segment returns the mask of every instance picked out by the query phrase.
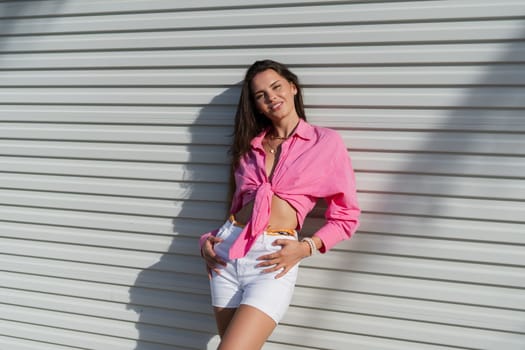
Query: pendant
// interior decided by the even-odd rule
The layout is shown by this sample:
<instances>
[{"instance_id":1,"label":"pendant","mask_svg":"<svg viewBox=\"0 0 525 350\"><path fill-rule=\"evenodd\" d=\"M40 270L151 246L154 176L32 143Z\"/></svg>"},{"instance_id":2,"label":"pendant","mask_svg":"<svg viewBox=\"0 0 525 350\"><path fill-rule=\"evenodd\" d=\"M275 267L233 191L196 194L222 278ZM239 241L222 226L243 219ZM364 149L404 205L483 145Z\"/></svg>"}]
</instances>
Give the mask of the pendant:
<instances>
[{"instance_id":1,"label":"pendant","mask_svg":"<svg viewBox=\"0 0 525 350\"><path fill-rule=\"evenodd\" d=\"M275 150L274 149L270 149L270 153L274 154L275 152Z\"/></svg>"}]
</instances>

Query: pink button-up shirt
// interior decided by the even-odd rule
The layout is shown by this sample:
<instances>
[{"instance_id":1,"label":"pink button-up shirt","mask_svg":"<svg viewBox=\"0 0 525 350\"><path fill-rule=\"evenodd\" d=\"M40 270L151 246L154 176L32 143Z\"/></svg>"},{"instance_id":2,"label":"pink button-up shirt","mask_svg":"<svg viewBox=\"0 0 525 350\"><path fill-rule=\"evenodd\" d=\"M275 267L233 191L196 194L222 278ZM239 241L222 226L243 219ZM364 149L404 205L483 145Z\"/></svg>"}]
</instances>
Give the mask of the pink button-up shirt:
<instances>
[{"instance_id":1,"label":"pink button-up shirt","mask_svg":"<svg viewBox=\"0 0 525 350\"><path fill-rule=\"evenodd\" d=\"M235 172L236 190L234 194L230 212L234 214L250 201L254 201L252 217L230 249L229 256L231 260L245 256L257 238L267 227L269 222L272 196L276 195L290 204L296 211L299 231L302 226L306 216L313 208L319 198L323 198L327 204L325 215L326 223L314 235L320 238L324 244L320 252L325 252L342 240L350 238L357 228L360 211L357 202L353 169L345 146L339 134L333 130L312 125L301 119L293 135L282 143L280 156L270 178L266 175L265 152L262 144L266 131L254 138L251 143L252 149L241 158L239 166ZM201 235L201 247L208 235L215 235L218 230Z\"/></svg>"}]
</instances>

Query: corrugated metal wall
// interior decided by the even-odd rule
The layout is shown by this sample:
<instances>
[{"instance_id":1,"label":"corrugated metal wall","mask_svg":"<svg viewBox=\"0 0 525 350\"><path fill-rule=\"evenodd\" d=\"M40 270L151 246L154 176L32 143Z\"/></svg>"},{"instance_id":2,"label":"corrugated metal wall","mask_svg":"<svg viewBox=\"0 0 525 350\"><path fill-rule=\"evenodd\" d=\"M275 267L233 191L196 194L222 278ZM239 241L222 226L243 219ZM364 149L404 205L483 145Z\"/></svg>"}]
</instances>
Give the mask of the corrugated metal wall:
<instances>
[{"instance_id":1,"label":"corrugated metal wall","mask_svg":"<svg viewBox=\"0 0 525 350\"><path fill-rule=\"evenodd\" d=\"M265 349L313 349L406 350L470 349L525 350L525 160L525 1L287 1L45 0L41 1L0 1L0 350L76 349L149 350L212 348L216 340L205 273L196 248L198 234L219 225L226 209L227 149L240 80L247 66L258 58L273 58L289 64L303 80L310 122L339 129L352 154L364 213L359 234L327 255L305 260L292 306ZM322 213L317 210L306 231L314 230Z\"/></svg>"}]
</instances>

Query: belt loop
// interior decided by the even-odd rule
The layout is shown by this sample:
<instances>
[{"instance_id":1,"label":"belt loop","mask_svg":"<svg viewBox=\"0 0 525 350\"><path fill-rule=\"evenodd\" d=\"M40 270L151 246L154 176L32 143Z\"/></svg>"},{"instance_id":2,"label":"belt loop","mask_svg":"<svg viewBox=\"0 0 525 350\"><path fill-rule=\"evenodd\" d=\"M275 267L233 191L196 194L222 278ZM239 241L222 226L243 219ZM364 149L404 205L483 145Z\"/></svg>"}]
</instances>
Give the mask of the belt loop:
<instances>
[{"instance_id":1,"label":"belt loop","mask_svg":"<svg viewBox=\"0 0 525 350\"><path fill-rule=\"evenodd\" d=\"M229 216L229 220L232 224L232 225L243 228L247 225L243 224L242 224L236 221L234 214L232 214Z\"/></svg>"}]
</instances>

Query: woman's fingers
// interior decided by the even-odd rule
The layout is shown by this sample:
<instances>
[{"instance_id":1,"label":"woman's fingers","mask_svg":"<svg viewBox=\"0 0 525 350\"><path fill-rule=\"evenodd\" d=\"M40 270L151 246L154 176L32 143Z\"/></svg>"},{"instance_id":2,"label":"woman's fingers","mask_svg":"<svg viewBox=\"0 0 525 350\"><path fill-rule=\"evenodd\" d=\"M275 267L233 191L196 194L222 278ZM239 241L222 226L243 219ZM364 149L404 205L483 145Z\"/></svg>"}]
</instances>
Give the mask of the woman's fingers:
<instances>
[{"instance_id":1,"label":"woman's fingers","mask_svg":"<svg viewBox=\"0 0 525 350\"><path fill-rule=\"evenodd\" d=\"M223 239L212 236L210 236L206 241L204 244L203 249L203 257L208 260L209 258L214 259L220 260L223 261L217 255L214 250L214 246L219 243L223 241Z\"/></svg>"},{"instance_id":2,"label":"woman's fingers","mask_svg":"<svg viewBox=\"0 0 525 350\"><path fill-rule=\"evenodd\" d=\"M219 256L216 253L214 249L215 244L219 243L223 241L221 238L213 237L215 236L210 236L206 241L203 246L202 251L202 256L205 260L207 269L208 277L211 278L212 271L217 272L215 273L220 274L220 269L217 268L218 265L227 266L226 262Z\"/></svg>"},{"instance_id":3,"label":"woman's fingers","mask_svg":"<svg viewBox=\"0 0 525 350\"><path fill-rule=\"evenodd\" d=\"M281 272L274 277L277 279L285 275L296 263L289 265L282 263L276 263L271 267L262 271L264 273L268 273L275 272L281 270Z\"/></svg>"},{"instance_id":4,"label":"woman's fingers","mask_svg":"<svg viewBox=\"0 0 525 350\"><path fill-rule=\"evenodd\" d=\"M223 239L213 236L209 236L211 237L208 237L207 241L211 243L213 245L217 243L219 243L223 241Z\"/></svg>"},{"instance_id":5,"label":"woman's fingers","mask_svg":"<svg viewBox=\"0 0 525 350\"><path fill-rule=\"evenodd\" d=\"M284 269L283 273L277 276L284 275L288 270L296 264L296 262L286 262L286 259L284 259L276 253L271 254L259 257L258 260L263 260L255 266L257 267L270 267L263 270L262 269L262 273L269 273Z\"/></svg>"},{"instance_id":6,"label":"woman's fingers","mask_svg":"<svg viewBox=\"0 0 525 350\"><path fill-rule=\"evenodd\" d=\"M283 271L282 271L274 277L276 278L274 279L277 279L282 277L287 274L290 269L289 267L285 267L284 266Z\"/></svg>"},{"instance_id":7,"label":"woman's fingers","mask_svg":"<svg viewBox=\"0 0 525 350\"><path fill-rule=\"evenodd\" d=\"M277 252L261 256L257 260L262 261L255 266L260 267L269 267L261 271L264 273L269 273L281 270L274 278L279 278L283 276L301 260L303 256L301 249L301 243L287 239L277 239L272 245L280 245L281 249Z\"/></svg>"}]
</instances>

